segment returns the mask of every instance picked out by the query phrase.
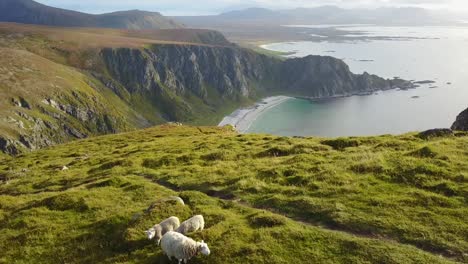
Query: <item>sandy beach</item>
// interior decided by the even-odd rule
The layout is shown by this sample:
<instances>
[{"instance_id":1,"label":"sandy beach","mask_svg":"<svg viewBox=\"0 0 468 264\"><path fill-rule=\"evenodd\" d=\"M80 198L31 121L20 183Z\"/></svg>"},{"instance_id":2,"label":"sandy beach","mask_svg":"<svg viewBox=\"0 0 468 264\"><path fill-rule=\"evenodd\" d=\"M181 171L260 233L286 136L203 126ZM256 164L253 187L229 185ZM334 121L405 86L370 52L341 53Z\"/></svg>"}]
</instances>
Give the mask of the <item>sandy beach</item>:
<instances>
[{"instance_id":1,"label":"sandy beach","mask_svg":"<svg viewBox=\"0 0 468 264\"><path fill-rule=\"evenodd\" d=\"M239 109L234 112L230 115L225 117L219 124L218 126L230 125L236 128L239 133L246 133L249 128L254 121L263 113L268 110L282 103L287 100L291 99L293 97L283 96L274 96L265 98L258 102L252 107Z\"/></svg>"}]
</instances>

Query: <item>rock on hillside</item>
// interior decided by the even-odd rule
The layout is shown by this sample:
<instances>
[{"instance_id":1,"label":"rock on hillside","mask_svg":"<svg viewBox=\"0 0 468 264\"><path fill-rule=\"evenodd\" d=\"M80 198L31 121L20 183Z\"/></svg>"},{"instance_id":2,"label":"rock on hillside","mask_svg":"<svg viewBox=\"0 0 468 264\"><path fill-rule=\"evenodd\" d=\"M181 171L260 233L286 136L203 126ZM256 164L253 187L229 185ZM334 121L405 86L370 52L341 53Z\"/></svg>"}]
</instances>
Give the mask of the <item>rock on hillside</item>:
<instances>
[{"instance_id":1,"label":"rock on hillside","mask_svg":"<svg viewBox=\"0 0 468 264\"><path fill-rule=\"evenodd\" d=\"M459 114L455 122L452 126L452 128L453 130L468 131L468 109L465 110Z\"/></svg>"}]
</instances>

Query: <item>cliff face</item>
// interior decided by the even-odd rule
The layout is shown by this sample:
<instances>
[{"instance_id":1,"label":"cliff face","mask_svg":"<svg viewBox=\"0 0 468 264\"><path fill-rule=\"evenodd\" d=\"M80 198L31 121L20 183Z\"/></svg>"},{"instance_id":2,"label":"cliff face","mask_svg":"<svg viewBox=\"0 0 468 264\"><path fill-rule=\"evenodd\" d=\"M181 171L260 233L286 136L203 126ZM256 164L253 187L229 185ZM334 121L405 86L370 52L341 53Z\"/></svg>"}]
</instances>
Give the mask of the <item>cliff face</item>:
<instances>
[{"instance_id":1,"label":"cliff face","mask_svg":"<svg viewBox=\"0 0 468 264\"><path fill-rule=\"evenodd\" d=\"M352 73L343 61L330 57L314 56L285 60L258 54L252 51L233 47L217 47L182 45L158 45L144 50L134 49L104 49L101 54L112 78L121 84L132 94L142 93L159 95L159 99L164 98L163 94L172 94L177 97L179 102L183 102L184 108L189 113L194 110L193 105L187 99L191 96L197 97L205 106L210 105L209 99L214 96L231 101L238 101L243 98L255 100L261 95L277 93L321 98L319 97L341 96L364 93L400 87L408 87L410 83L400 80L386 80L374 75L367 74L357 75ZM167 116L177 119L176 114L165 112ZM154 98L156 103L158 98Z\"/></svg>"},{"instance_id":2,"label":"cliff face","mask_svg":"<svg viewBox=\"0 0 468 264\"><path fill-rule=\"evenodd\" d=\"M453 130L468 131L468 109L465 110L459 114L455 122L452 126L452 128Z\"/></svg>"},{"instance_id":3,"label":"cliff face","mask_svg":"<svg viewBox=\"0 0 468 264\"><path fill-rule=\"evenodd\" d=\"M179 95L186 95L191 92L203 99L208 96L208 88L212 87L223 96L234 96L239 95L247 97L253 96L254 88L249 86L250 82L263 80L267 77L272 77L268 73L273 74L280 62L248 51L235 48L222 47L168 45L159 45L146 50L124 49L103 49L102 54L104 61L112 76L127 88L132 93L144 90L158 90L167 88Z\"/></svg>"},{"instance_id":4,"label":"cliff face","mask_svg":"<svg viewBox=\"0 0 468 264\"><path fill-rule=\"evenodd\" d=\"M357 94L368 93L379 90L386 90L398 87L404 88L410 86L411 84L402 80L388 80L366 73L359 75L352 73L347 65L341 60L332 57L322 56L310 56L303 58L290 59L281 63L279 72L275 75L280 85L279 89L288 93L317 98L325 97L342 96Z\"/></svg>"}]
</instances>

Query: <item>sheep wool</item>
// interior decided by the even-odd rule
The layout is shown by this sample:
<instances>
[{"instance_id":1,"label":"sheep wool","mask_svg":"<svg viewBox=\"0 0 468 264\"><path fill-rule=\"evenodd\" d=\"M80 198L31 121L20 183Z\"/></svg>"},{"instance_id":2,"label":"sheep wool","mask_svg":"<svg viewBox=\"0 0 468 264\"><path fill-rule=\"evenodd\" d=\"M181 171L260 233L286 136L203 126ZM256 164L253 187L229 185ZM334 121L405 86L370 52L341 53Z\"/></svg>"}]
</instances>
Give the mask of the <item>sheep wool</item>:
<instances>
[{"instance_id":1,"label":"sheep wool","mask_svg":"<svg viewBox=\"0 0 468 264\"><path fill-rule=\"evenodd\" d=\"M164 220L160 223L154 226L145 232L150 240L154 238L155 238L158 244L159 244L162 238L167 232L175 230L180 226L180 221L177 217L173 216Z\"/></svg>"},{"instance_id":2,"label":"sheep wool","mask_svg":"<svg viewBox=\"0 0 468 264\"><path fill-rule=\"evenodd\" d=\"M185 206L185 204L182 198L181 198L177 196L171 196L167 198L167 201L175 201L180 204L184 206Z\"/></svg>"},{"instance_id":3,"label":"sheep wool","mask_svg":"<svg viewBox=\"0 0 468 264\"><path fill-rule=\"evenodd\" d=\"M193 232L195 232L199 230L202 231L204 228L205 223L204 219L202 215L197 215L183 222L176 230L176 232L178 232L182 234L187 234Z\"/></svg>"},{"instance_id":4,"label":"sheep wool","mask_svg":"<svg viewBox=\"0 0 468 264\"><path fill-rule=\"evenodd\" d=\"M204 255L209 255L210 251L207 244L203 241L197 242L192 239L181 234L176 232L170 231L164 235L161 241L161 245L163 252L167 255L170 260L174 257L177 259L179 264L183 262L185 263L199 253L201 253Z\"/></svg>"}]
</instances>

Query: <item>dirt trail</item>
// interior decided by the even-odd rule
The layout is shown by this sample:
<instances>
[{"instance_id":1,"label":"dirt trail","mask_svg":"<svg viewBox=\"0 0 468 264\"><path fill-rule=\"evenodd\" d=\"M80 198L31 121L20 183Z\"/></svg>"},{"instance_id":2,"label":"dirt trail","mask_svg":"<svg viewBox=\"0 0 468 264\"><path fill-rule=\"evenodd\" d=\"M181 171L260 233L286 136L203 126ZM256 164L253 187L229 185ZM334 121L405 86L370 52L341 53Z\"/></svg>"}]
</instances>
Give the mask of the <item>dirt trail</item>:
<instances>
[{"instance_id":1,"label":"dirt trail","mask_svg":"<svg viewBox=\"0 0 468 264\"><path fill-rule=\"evenodd\" d=\"M309 219L305 219L287 215L283 213L275 208L254 206L248 202L236 197L232 194L221 192L211 190L211 191L202 192L211 197L223 200L237 203L238 205L255 209L267 211L271 213L281 215L299 224L311 227L320 228L333 232L337 232L357 237L376 240L385 241L385 242L415 247L429 254L444 258L450 261L457 262L458 255L451 255L446 252L436 252L425 249L412 244L402 242L386 236L368 233L360 233L347 229L336 226L325 225ZM184 191L199 191L201 190L185 189L180 187L167 181L161 179L157 180L149 175L140 175L159 185L177 192Z\"/></svg>"}]
</instances>

